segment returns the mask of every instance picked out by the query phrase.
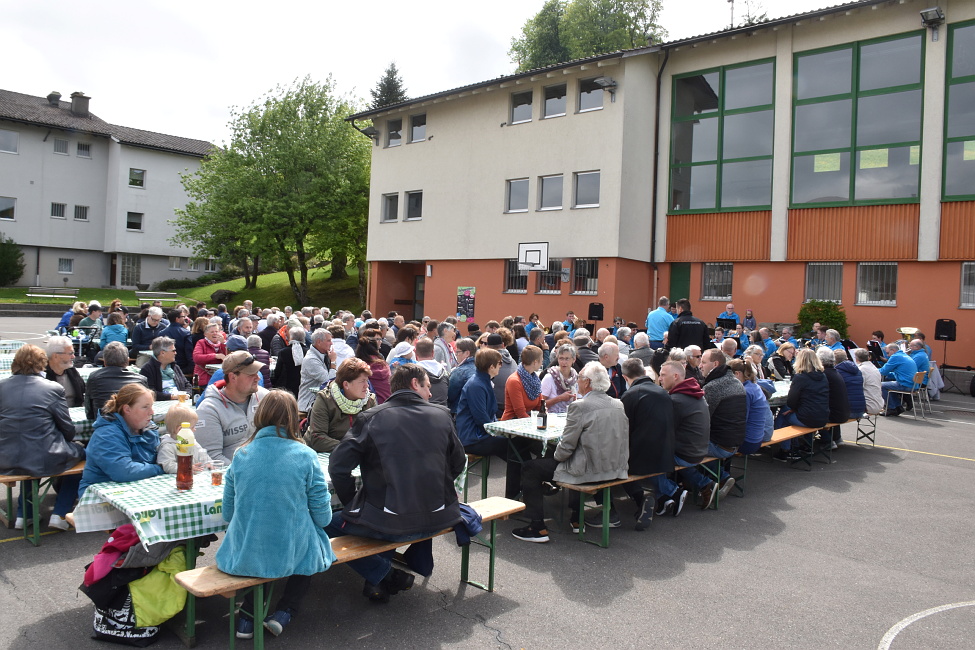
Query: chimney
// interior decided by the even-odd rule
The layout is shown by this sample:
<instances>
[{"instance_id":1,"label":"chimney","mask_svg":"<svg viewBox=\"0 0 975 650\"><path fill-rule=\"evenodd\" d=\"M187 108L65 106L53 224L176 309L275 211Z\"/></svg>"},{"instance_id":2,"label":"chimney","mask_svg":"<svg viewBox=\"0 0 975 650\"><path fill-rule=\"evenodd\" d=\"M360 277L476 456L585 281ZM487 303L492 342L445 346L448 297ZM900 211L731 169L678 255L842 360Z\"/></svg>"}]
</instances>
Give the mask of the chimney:
<instances>
[{"instance_id":1,"label":"chimney","mask_svg":"<svg viewBox=\"0 0 975 650\"><path fill-rule=\"evenodd\" d=\"M71 112L78 117L89 117L89 102L90 98L85 96L83 92L77 91L71 94Z\"/></svg>"},{"instance_id":2,"label":"chimney","mask_svg":"<svg viewBox=\"0 0 975 650\"><path fill-rule=\"evenodd\" d=\"M57 107L59 106L59 101L62 95L57 91L53 91L46 97L50 105Z\"/></svg>"}]
</instances>

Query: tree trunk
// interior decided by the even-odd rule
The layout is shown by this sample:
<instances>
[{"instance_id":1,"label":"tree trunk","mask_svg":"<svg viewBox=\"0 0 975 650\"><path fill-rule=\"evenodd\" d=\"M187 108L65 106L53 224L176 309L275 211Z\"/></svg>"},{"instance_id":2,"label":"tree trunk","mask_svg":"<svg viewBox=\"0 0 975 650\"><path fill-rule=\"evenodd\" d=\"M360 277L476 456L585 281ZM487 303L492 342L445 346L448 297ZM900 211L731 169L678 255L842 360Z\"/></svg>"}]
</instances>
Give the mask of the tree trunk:
<instances>
[{"instance_id":1,"label":"tree trunk","mask_svg":"<svg viewBox=\"0 0 975 650\"><path fill-rule=\"evenodd\" d=\"M307 255L303 246L303 236L297 240L296 255L300 277L299 294L297 294L299 305L303 306L308 305L309 301L308 297L307 280L308 276Z\"/></svg>"},{"instance_id":2,"label":"tree trunk","mask_svg":"<svg viewBox=\"0 0 975 650\"><path fill-rule=\"evenodd\" d=\"M280 237L275 237L281 251L282 251L281 260L288 278L289 284L294 296L298 302L298 306L294 311L298 311L302 305L301 296L298 285L295 278L294 269L294 264L289 253Z\"/></svg>"},{"instance_id":3,"label":"tree trunk","mask_svg":"<svg viewBox=\"0 0 975 650\"><path fill-rule=\"evenodd\" d=\"M357 261L357 267L359 276L358 281L358 291L360 303L366 309L366 297L367 277L365 261L361 259Z\"/></svg>"},{"instance_id":4,"label":"tree trunk","mask_svg":"<svg viewBox=\"0 0 975 650\"><path fill-rule=\"evenodd\" d=\"M335 280L348 279L347 265L348 267L348 257L346 252L342 251L337 251L333 248L332 254L330 279Z\"/></svg>"}]
</instances>

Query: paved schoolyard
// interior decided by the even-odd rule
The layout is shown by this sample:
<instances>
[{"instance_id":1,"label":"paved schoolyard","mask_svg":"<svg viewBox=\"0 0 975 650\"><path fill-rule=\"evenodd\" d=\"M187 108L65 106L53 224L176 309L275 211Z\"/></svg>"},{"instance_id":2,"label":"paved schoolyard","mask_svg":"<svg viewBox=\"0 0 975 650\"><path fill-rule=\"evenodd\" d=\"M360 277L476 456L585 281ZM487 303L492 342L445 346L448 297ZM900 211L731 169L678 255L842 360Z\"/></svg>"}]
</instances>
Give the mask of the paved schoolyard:
<instances>
[{"instance_id":1,"label":"paved schoolyard","mask_svg":"<svg viewBox=\"0 0 975 650\"><path fill-rule=\"evenodd\" d=\"M750 462L746 498L727 498L717 512L688 507L679 518L658 517L645 533L627 527L612 531L609 550L577 542L565 524L550 519L551 544L527 544L509 536L517 521L502 522L496 592L490 594L458 583L460 553L450 538L435 541L436 572L384 606L373 605L360 596L361 579L342 565L317 577L302 611L280 639L269 638L268 647L402 647L547 648L553 647L902 648L969 647L975 634L975 560L972 553L975 476L975 399L948 393L935 406L935 418L917 422L910 416L881 420L877 448L845 445L835 452L833 465L815 463L811 473L776 463ZM105 539L101 534L51 533L38 549L0 529L0 648L105 647L89 639L92 604L77 591L86 564ZM214 597L198 604L199 648L226 646L226 600ZM490 494L503 493L503 466L495 463ZM32 328L0 318L0 335ZM155 648L183 647L167 631ZM617 502L626 523L633 507L623 498ZM561 495L546 502L554 518ZM475 570L484 567L483 554L473 552ZM210 548L201 561L211 564L215 548ZM844 426L844 439L853 439L852 425Z\"/></svg>"}]
</instances>

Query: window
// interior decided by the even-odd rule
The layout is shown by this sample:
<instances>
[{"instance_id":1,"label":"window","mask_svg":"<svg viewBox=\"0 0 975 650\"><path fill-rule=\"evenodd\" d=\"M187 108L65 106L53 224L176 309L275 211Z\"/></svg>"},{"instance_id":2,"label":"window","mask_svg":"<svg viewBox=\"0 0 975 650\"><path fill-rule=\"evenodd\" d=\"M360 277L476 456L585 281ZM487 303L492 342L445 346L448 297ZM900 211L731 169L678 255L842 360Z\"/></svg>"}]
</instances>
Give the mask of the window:
<instances>
[{"instance_id":1,"label":"window","mask_svg":"<svg viewBox=\"0 0 975 650\"><path fill-rule=\"evenodd\" d=\"M857 295L856 304L861 305L896 306L897 274L897 262L862 262L858 264L857 277Z\"/></svg>"},{"instance_id":2,"label":"window","mask_svg":"<svg viewBox=\"0 0 975 650\"><path fill-rule=\"evenodd\" d=\"M130 187L145 187L145 170L140 169L130 168L129 171L129 179L128 183Z\"/></svg>"},{"instance_id":3,"label":"window","mask_svg":"<svg viewBox=\"0 0 975 650\"><path fill-rule=\"evenodd\" d=\"M603 88L592 79L580 80L579 91L579 112L603 109Z\"/></svg>"},{"instance_id":4,"label":"window","mask_svg":"<svg viewBox=\"0 0 975 650\"><path fill-rule=\"evenodd\" d=\"M216 260L212 258L209 258L205 260L204 272L217 272L217 265Z\"/></svg>"},{"instance_id":5,"label":"window","mask_svg":"<svg viewBox=\"0 0 975 650\"><path fill-rule=\"evenodd\" d=\"M176 256L169 256L169 270L181 270L181 261L180 257Z\"/></svg>"},{"instance_id":6,"label":"window","mask_svg":"<svg viewBox=\"0 0 975 650\"><path fill-rule=\"evenodd\" d=\"M808 263L806 269L805 301L816 300L841 302L842 292L842 276L843 264L838 262L829 262L825 263Z\"/></svg>"},{"instance_id":7,"label":"window","mask_svg":"<svg viewBox=\"0 0 975 650\"><path fill-rule=\"evenodd\" d=\"M509 259L505 261L505 270L504 293L527 293L527 285L528 271L519 268L519 264L517 259Z\"/></svg>"},{"instance_id":8,"label":"window","mask_svg":"<svg viewBox=\"0 0 975 650\"><path fill-rule=\"evenodd\" d=\"M674 83L672 114L670 212L768 209L771 205L773 128L774 117L773 96L775 66L771 60L727 67L675 77Z\"/></svg>"},{"instance_id":9,"label":"window","mask_svg":"<svg viewBox=\"0 0 975 650\"><path fill-rule=\"evenodd\" d=\"M537 272L537 286L536 293L541 294L561 294L561 273L562 259L549 259L548 270Z\"/></svg>"},{"instance_id":10,"label":"window","mask_svg":"<svg viewBox=\"0 0 975 650\"><path fill-rule=\"evenodd\" d=\"M418 142L426 140L426 114L421 114L419 115L410 116L410 142Z\"/></svg>"},{"instance_id":11,"label":"window","mask_svg":"<svg viewBox=\"0 0 975 650\"><path fill-rule=\"evenodd\" d=\"M60 203L55 203L51 202L51 212L50 216L55 218L66 219L66 204Z\"/></svg>"},{"instance_id":12,"label":"window","mask_svg":"<svg viewBox=\"0 0 975 650\"><path fill-rule=\"evenodd\" d=\"M68 148L69 144L68 140L54 138L54 153L57 154L68 155Z\"/></svg>"},{"instance_id":13,"label":"window","mask_svg":"<svg viewBox=\"0 0 975 650\"><path fill-rule=\"evenodd\" d=\"M544 118L556 117L565 115L566 111L566 85L565 83L547 87L544 90Z\"/></svg>"},{"instance_id":14,"label":"window","mask_svg":"<svg viewBox=\"0 0 975 650\"><path fill-rule=\"evenodd\" d=\"M962 266L961 291L960 306L963 308L975 308L975 262L963 262Z\"/></svg>"},{"instance_id":15,"label":"window","mask_svg":"<svg viewBox=\"0 0 975 650\"><path fill-rule=\"evenodd\" d=\"M91 157L91 147L90 143L83 143L79 142L76 149L78 157L89 158Z\"/></svg>"},{"instance_id":16,"label":"window","mask_svg":"<svg viewBox=\"0 0 975 650\"><path fill-rule=\"evenodd\" d=\"M7 220L14 220L15 218L16 199L14 198L0 196L0 219Z\"/></svg>"},{"instance_id":17,"label":"window","mask_svg":"<svg viewBox=\"0 0 975 650\"><path fill-rule=\"evenodd\" d=\"M400 146L402 142L402 119L387 120L387 136L386 147L393 147Z\"/></svg>"},{"instance_id":18,"label":"window","mask_svg":"<svg viewBox=\"0 0 975 650\"><path fill-rule=\"evenodd\" d=\"M943 198L947 200L972 200L975 196L975 23L971 23L952 26L949 33L948 48L949 53L947 91Z\"/></svg>"},{"instance_id":19,"label":"window","mask_svg":"<svg viewBox=\"0 0 975 650\"><path fill-rule=\"evenodd\" d=\"M515 124L532 121L532 107L533 93L531 90L512 94L511 111L510 123Z\"/></svg>"},{"instance_id":20,"label":"window","mask_svg":"<svg viewBox=\"0 0 975 650\"><path fill-rule=\"evenodd\" d=\"M0 129L0 152L13 153L18 153L19 143L19 133L15 131Z\"/></svg>"},{"instance_id":21,"label":"window","mask_svg":"<svg viewBox=\"0 0 975 650\"><path fill-rule=\"evenodd\" d=\"M141 256L134 254L120 254L120 284L126 286L132 286L141 283Z\"/></svg>"},{"instance_id":22,"label":"window","mask_svg":"<svg viewBox=\"0 0 975 650\"><path fill-rule=\"evenodd\" d=\"M719 300L723 301L732 299L733 264L729 263L704 263L702 270L702 300Z\"/></svg>"},{"instance_id":23,"label":"window","mask_svg":"<svg viewBox=\"0 0 975 650\"><path fill-rule=\"evenodd\" d=\"M187 271L194 272L200 271L199 260L193 259L189 259L187 265Z\"/></svg>"},{"instance_id":24,"label":"window","mask_svg":"<svg viewBox=\"0 0 975 650\"><path fill-rule=\"evenodd\" d=\"M421 191L406 192L407 211L406 220L421 219L422 217L422 210L423 192Z\"/></svg>"},{"instance_id":25,"label":"window","mask_svg":"<svg viewBox=\"0 0 975 650\"><path fill-rule=\"evenodd\" d=\"M506 212L510 213L515 212L528 212L528 207L529 179L515 179L506 181Z\"/></svg>"},{"instance_id":26,"label":"window","mask_svg":"<svg viewBox=\"0 0 975 650\"><path fill-rule=\"evenodd\" d=\"M141 231L143 228L143 221L144 213L128 212L126 220L126 229L132 231Z\"/></svg>"},{"instance_id":27,"label":"window","mask_svg":"<svg viewBox=\"0 0 975 650\"><path fill-rule=\"evenodd\" d=\"M58 273L63 274L73 274L73 258L59 258L58 263Z\"/></svg>"},{"instance_id":28,"label":"window","mask_svg":"<svg viewBox=\"0 0 975 650\"><path fill-rule=\"evenodd\" d=\"M575 199L574 206L578 208L583 207L599 207L600 174L597 170L596 172L581 172L575 174Z\"/></svg>"},{"instance_id":29,"label":"window","mask_svg":"<svg viewBox=\"0 0 975 650\"><path fill-rule=\"evenodd\" d=\"M88 221L88 215L89 207L85 206L75 205L74 210L74 219L80 221Z\"/></svg>"},{"instance_id":30,"label":"window","mask_svg":"<svg viewBox=\"0 0 975 650\"><path fill-rule=\"evenodd\" d=\"M384 194L382 200L382 221L396 221L398 218L398 205L399 195L398 194Z\"/></svg>"},{"instance_id":31,"label":"window","mask_svg":"<svg viewBox=\"0 0 975 650\"><path fill-rule=\"evenodd\" d=\"M908 35L798 54L795 58L795 74L792 199L793 205L814 204L847 205L869 203L913 202L918 201L922 98L922 56L924 33Z\"/></svg>"},{"instance_id":32,"label":"window","mask_svg":"<svg viewBox=\"0 0 975 650\"><path fill-rule=\"evenodd\" d=\"M539 206L539 210L554 210L562 208L563 180L562 175L540 177Z\"/></svg>"},{"instance_id":33,"label":"window","mask_svg":"<svg viewBox=\"0 0 975 650\"><path fill-rule=\"evenodd\" d=\"M596 258L576 258L574 262L572 289L573 294L597 295L598 271L598 264L599 260Z\"/></svg>"}]
</instances>

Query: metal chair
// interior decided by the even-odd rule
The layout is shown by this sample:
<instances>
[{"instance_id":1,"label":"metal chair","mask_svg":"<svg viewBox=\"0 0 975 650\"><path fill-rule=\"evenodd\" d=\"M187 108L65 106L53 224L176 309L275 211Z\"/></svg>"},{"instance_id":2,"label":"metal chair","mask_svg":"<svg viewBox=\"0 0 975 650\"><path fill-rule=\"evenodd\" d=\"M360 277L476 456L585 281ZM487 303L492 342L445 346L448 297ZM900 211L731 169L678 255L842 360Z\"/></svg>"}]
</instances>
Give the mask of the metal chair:
<instances>
[{"instance_id":1,"label":"metal chair","mask_svg":"<svg viewBox=\"0 0 975 650\"><path fill-rule=\"evenodd\" d=\"M923 403L922 392L926 392L926 386L924 386L925 379L930 370L926 371L919 371L914 375L912 388L910 390L902 389L889 389L885 405L886 409L890 410L890 394L897 394L910 396L914 402L913 414L916 420L920 409L922 418L926 420Z\"/></svg>"}]
</instances>

